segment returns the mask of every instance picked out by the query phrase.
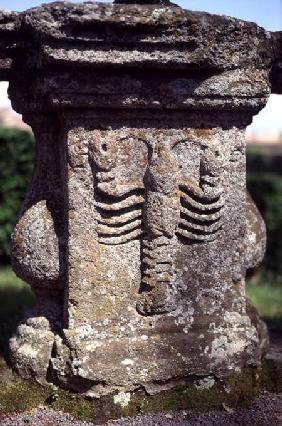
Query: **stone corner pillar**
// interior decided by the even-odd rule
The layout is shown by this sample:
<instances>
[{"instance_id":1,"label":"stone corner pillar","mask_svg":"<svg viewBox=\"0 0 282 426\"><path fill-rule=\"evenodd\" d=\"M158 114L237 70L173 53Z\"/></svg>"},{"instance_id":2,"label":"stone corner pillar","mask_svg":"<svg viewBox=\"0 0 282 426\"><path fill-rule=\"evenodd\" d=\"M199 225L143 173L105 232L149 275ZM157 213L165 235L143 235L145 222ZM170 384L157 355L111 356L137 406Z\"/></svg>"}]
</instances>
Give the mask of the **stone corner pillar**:
<instances>
[{"instance_id":1,"label":"stone corner pillar","mask_svg":"<svg viewBox=\"0 0 282 426\"><path fill-rule=\"evenodd\" d=\"M12 238L14 271L34 287L38 303L11 341L11 354L15 368L23 377L34 377L43 384L49 379L63 387L97 398L107 397L113 404L128 405L136 393L155 395L171 389L202 385L218 386L249 368L259 369L262 351L258 322L246 312L245 285L246 269L255 265L263 253L264 229L246 196L245 155L245 129L256 113L264 107L269 95L269 72L273 62L271 38L265 30L253 24L230 18L189 11L170 5L111 4L95 3L73 4L64 2L45 5L19 14L17 27L19 43L13 52L9 93L15 108L33 128L37 142L37 156L33 180Z\"/></svg>"}]
</instances>

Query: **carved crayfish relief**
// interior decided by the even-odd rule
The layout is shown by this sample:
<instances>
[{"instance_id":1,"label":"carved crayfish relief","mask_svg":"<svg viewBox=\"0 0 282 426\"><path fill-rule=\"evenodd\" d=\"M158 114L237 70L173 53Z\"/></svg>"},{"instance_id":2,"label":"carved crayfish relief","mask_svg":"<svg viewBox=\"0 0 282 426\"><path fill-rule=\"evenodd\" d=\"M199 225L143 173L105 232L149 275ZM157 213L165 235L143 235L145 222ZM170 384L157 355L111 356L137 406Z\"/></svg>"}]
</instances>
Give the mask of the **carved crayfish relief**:
<instances>
[{"instance_id":1,"label":"carved crayfish relief","mask_svg":"<svg viewBox=\"0 0 282 426\"><path fill-rule=\"evenodd\" d=\"M143 137L131 136L121 137L118 141L106 132L90 142L89 149L90 162L96 176L95 199L98 215L98 239L101 244L114 245L125 244L134 239L141 239L141 262L142 280L140 288L140 299L137 308L140 313L147 315L168 312L168 296L173 290L173 284L175 276L175 261L178 242L186 244L190 242L207 243L215 240L222 226L224 199L221 182L222 172L222 158L216 143L206 143L162 135ZM189 156L189 150L197 151L196 160L186 162L182 159Z\"/></svg>"}]
</instances>

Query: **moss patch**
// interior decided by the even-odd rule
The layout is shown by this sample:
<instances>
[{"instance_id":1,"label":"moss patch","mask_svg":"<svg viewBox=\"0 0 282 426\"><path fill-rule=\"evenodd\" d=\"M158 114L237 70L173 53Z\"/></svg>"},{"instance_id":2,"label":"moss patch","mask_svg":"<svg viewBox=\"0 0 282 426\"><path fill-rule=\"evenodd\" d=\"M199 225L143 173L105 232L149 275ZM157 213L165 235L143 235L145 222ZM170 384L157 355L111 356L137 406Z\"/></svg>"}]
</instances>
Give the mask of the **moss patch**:
<instances>
[{"instance_id":1,"label":"moss patch","mask_svg":"<svg viewBox=\"0 0 282 426\"><path fill-rule=\"evenodd\" d=\"M185 387L167 391L161 393L153 396L135 395L127 408L123 410L123 415L131 416L141 413L143 414L152 412L167 411L175 409L191 409L199 411L204 411L219 410L223 408L223 404L234 407L241 406L247 406L258 395L262 388L261 372L256 369L245 369L238 375L229 377L224 380L217 380L211 388L207 389L202 389L198 388L193 384Z\"/></svg>"},{"instance_id":2,"label":"moss patch","mask_svg":"<svg viewBox=\"0 0 282 426\"><path fill-rule=\"evenodd\" d=\"M230 390L227 394L226 401L229 405L236 406L242 406L244 407L249 405L253 399L257 397L263 388L263 384L262 377L263 373L261 369L253 368L245 368L241 374L232 376L227 379L226 383Z\"/></svg>"},{"instance_id":3,"label":"moss patch","mask_svg":"<svg viewBox=\"0 0 282 426\"><path fill-rule=\"evenodd\" d=\"M115 404L112 396L103 397L99 400L90 400L67 391L59 389L57 393L57 399L49 404L51 388L42 386L31 380L25 380L13 375L1 359L0 362L0 419L5 415L20 412L27 412L37 407L48 406L55 410L63 411L72 415L77 419L89 421L99 424L109 419L115 419L120 417L135 416L142 414L177 409L192 409L200 411L208 411L216 409L222 409L223 404L234 407L241 405L247 405L260 391L262 382L261 375L256 369L246 369L240 375L229 377L224 380L217 380L210 389L199 389L192 383L185 387L169 390L149 397L142 389L133 394L127 406L123 407L119 404Z\"/></svg>"}]
</instances>

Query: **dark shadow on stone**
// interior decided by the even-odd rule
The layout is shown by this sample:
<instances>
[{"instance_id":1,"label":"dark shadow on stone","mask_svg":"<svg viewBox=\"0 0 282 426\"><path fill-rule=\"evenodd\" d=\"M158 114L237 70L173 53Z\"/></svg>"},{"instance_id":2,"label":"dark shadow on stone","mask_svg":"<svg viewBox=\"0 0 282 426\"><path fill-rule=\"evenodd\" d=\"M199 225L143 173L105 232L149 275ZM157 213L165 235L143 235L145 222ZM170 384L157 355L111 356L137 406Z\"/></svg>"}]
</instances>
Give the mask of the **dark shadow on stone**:
<instances>
[{"instance_id":1,"label":"dark shadow on stone","mask_svg":"<svg viewBox=\"0 0 282 426\"><path fill-rule=\"evenodd\" d=\"M264 317L262 318L265 323L267 324L268 328L271 332L276 335L276 334L281 336L281 342L282 340L282 316L279 316L274 318ZM282 343L281 344L282 346Z\"/></svg>"}]
</instances>

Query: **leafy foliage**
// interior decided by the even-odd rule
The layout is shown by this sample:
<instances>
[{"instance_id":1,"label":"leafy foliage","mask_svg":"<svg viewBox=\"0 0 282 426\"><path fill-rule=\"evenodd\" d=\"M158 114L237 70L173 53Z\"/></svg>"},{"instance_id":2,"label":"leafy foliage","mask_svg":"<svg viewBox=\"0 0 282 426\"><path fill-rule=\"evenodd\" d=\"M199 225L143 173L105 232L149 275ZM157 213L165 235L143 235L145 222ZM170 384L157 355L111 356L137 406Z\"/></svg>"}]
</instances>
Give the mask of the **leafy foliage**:
<instances>
[{"instance_id":1,"label":"leafy foliage","mask_svg":"<svg viewBox=\"0 0 282 426\"><path fill-rule=\"evenodd\" d=\"M35 297L29 285L18 278L11 269L10 267L6 266L4 267L0 267L0 363L1 361L1 355L4 356L8 355L8 344L9 340L15 332L19 323L23 316L26 309L34 306L35 301Z\"/></svg>"},{"instance_id":2,"label":"leafy foliage","mask_svg":"<svg viewBox=\"0 0 282 426\"><path fill-rule=\"evenodd\" d=\"M272 282L270 277L265 276L261 278L259 282L255 283L247 283L246 291L248 296L262 317L272 329L278 328L282 329L282 289L281 285L278 285L276 281Z\"/></svg>"},{"instance_id":3,"label":"leafy foliage","mask_svg":"<svg viewBox=\"0 0 282 426\"><path fill-rule=\"evenodd\" d=\"M282 278L282 155L266 153L259 150L255 152L251 151L248 158L248 188L264 218L267 226L267 238L268 236L267 250L264 262L264 267L268 270L273 272Z\"/></svg>"},{"instance_id":4,"label":"leafy foliage","mask_svg":"<svg viewBox=\"0 0 282 426\"><path fill-rule=\"evenodd\" d=\"M33 167L34 147L34 137L30 132L12 128L0 128L0 217L0 258L8 258L10 250L9 246L10 236L16 221L16 217L24 198L27 187L30 181Z\"/></svg>"}]
</instances>

